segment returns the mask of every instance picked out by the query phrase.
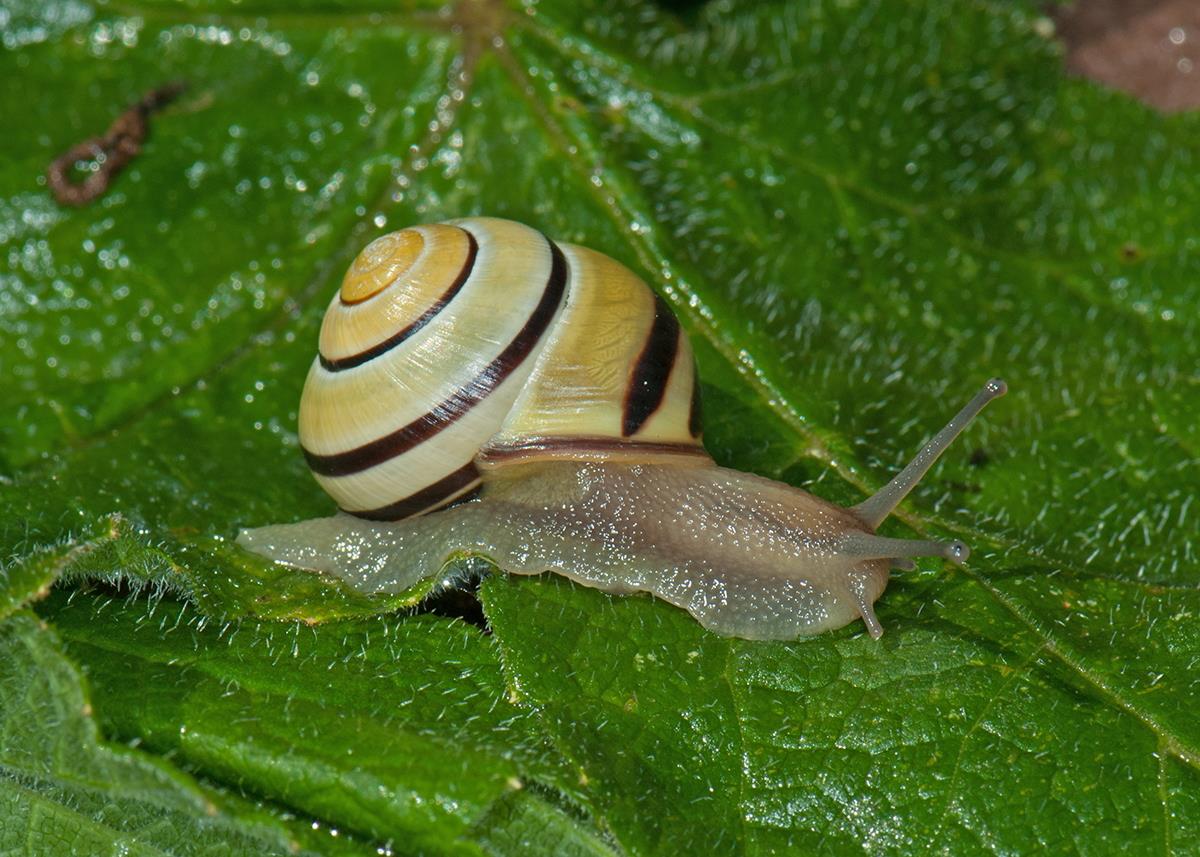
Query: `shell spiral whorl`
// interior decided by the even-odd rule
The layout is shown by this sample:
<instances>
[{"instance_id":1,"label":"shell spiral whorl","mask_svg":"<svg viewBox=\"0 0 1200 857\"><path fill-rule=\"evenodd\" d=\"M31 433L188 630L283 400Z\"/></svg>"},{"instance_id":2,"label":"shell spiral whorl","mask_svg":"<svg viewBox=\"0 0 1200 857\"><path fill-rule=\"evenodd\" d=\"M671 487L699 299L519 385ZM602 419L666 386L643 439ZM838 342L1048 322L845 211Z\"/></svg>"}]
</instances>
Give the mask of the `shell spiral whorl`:
<instances>
[{"instance_id":1,"label":"shell spiral whorl","mask_svg":"<svg viewBox=\"0 0 1200 857\"><path fill-rule=\"evenodd\" d=\"M690 345L667 306L632 272L602 254L568 244L559 245L527 226L499 219L473 218L403 229L374 240L353 262L323 319L317 356L307 377L300 404L299 437L313 475L344 510L369 519L396 520L436 509L470 494L481 482L480 469L541 458L606 459L622 456L706 456L701 445L697 388Z\"/></svg>"}]
</instances>

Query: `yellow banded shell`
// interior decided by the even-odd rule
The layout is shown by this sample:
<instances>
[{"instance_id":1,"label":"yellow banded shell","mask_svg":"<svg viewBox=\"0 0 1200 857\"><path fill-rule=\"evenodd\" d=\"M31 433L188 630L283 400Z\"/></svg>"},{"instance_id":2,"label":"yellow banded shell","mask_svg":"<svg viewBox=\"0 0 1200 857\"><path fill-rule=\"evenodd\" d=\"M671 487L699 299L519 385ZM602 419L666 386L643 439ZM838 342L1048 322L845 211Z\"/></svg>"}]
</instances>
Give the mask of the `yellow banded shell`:
<instances>
[{"instance_id":1,"label":"yellow banded shell","mask_svg":"<svg viewBox=\"0 0 1200 857\"><path fill-rule=\"evenodd\" d=\"M479 468L532 459L605 459L637 451L638 456L702 455L696 381L690 345L671 312L636 275L612 259L582 247L556 243L525 225L492 218L472 218L399 230L376 239L355 259L329 306L320 332L319 353L308 375L300 404L300 440L313 474L344 511L372 519L393 520L429 511L467 495L480 484Z\"/></svg>"}]
</instances>

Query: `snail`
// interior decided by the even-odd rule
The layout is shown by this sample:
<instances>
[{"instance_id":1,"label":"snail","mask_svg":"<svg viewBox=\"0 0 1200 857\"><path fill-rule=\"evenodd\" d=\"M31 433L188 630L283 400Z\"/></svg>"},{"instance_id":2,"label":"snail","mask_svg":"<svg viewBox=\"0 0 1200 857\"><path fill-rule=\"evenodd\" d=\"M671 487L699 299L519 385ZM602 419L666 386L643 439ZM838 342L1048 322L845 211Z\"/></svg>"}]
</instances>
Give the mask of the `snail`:
<instances>
[{"instance_id":1,"label":"snail","mask_svg":"<svg viewBox=\"0 0 1200 857\"><path fill-rule=\"evenodd\" d=\"M706 628L722 635L753 639L788 639L844 626L861 618L874 639L884 631L873 609L894 567L912 568L911 557L939 556L960 564L969 556L964 543L883 538L874 532L986 403L1006 392L1004 382L993 378L881 491L848 509L786 484L717 466L702 446L698 386L690 343L666 304L630 270L596 251L552 241L530 227L497 218L470 218L394 231L371 242L352 263L322 322L318 354L306 379L299 407L299 440L314 476L343 510L332 517L242 530L240 545L275 561L336 576L363 592L404 591L457 555L481 554L512 574L553 572L612 594L645 591L687 610Z\"/></svg>"}]
</instances>

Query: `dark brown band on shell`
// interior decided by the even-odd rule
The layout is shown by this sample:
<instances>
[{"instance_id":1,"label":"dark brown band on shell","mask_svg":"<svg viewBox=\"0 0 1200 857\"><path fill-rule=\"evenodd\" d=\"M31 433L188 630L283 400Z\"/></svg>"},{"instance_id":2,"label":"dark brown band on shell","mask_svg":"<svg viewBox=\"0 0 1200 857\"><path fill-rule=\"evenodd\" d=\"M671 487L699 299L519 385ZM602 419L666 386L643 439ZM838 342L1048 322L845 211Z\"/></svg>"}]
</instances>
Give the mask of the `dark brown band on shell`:
<instances>
[{"instance_id":1,"label":"dark brown band on shell","mask_svg":"<svg viewBox=\"0 0 1200 857\"><path fill-rule=\"evenodd\" d=\"M412 516L465 494L470 488L477 486L480 481L480 475L473 462L468 464L442 479L406 497L380 508L369 510L354 511L346 510L350 514L360 518L378 521L396 521Z\"/></svg>"},{"instance_id":2,"label":"dark brown band on shell","mask_svg":"<svg viewBox=\"0 0 1200 857\"><path fill-rule=\"evenodd\" d=\"M468 253L462 268L447 290L414 321L393 335L372 347L347 357L330 359L319 353L320 365L327 371L336 372L359 366L385 353L401 344L424 327L445 308L464 286L473 269L478 251L478 244L474 236L465 230L461 230L467 234L469 244ZM344 304L352 303L342 300Z\"/></svg>"},{"instance_id":3,"label":"dark brown band on shell","mask_svg":"<svg viewBox=\"0 0 1200 857\"><path fill-rule=\"evenodd\" d=\"M635 434L658 408L662 403L678 353L680 332L679 323L661 297L655 296L655 316L642 351L634 367L624 405L622 435L628 437Z\"/></svg>"},{"instance_id":4,"label":"dark brown band on shell","mask_svg":"<svg viewBox=\"0 0 1200 857\"><path fill-rule=\"evenodd\" d=\"M322 455L303 450L311 470L321 476L342 476L363 471L387 461L411 449L451 425L494 391L533 351L553 319L564 297L567 277L567 263L560 249L547 239L552 255L551 272L541 298L520 331L496 358L465 386L415 420L388 435L341 453Z\"/></svg>"},{"instance_id":5,"label":"dark brown band on shell","mask_svg":"<svg viewBox=\"0 0 1200 857\"><path fill-rule=\"evenodd\" d=\"M688 424L689 431L692 437L699 438L702 433L702 408L700 384L699 377L693 366L693 386L689 411Z\"/></svg>"},{"instance_id":6,"label":"dark brown band on shell","mask_svg":"<svg viewBox=\"0 0 1200 857\"><path fill-rule=\"evenodd\" d=\"M624 441L610 438L581 436L577 437L552 437L532 438L516 442L488 446L481 453L478 460L483 467L517 462L523 459L608 460L625 456L643 461L659 456L711 460L704 448L697 444L680 443Z\"/></svg>"}]
</instances>

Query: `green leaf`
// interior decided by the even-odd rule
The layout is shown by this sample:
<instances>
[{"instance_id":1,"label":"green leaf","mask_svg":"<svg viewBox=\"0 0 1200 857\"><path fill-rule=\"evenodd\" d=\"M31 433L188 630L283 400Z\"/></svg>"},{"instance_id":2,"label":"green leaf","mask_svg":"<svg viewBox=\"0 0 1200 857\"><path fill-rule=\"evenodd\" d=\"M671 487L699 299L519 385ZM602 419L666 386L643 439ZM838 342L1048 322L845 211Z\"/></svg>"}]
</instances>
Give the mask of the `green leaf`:
<instances>
[{"instance_id":1,"label":"green leaf","mask_svg":"<svg viewBox=\"0 0 1200 857\"><path fill-rule=\"evenodd\" d=\"M1192 638L1170 654L1133 643L1121 659L1108 662L1059 641L1047 641L1047 629L1000 609L969 576L927 583L919 597L899 595L900 612L914 617L894 624L880 643L844 631L790 645L722 639L703 632L682 612L644 598L614 598L561 581L489 580L484 599L512 681L583 775L586 794L631 853L937 852L1024 851L1032 841L1051 852L1108 851L1124 845L1141 854L1188 847L1183 827L1200 807L1200 731L1193 716L1197 690L1168 676L1184 676L1200 654L1193 635L1196 594L1148 603L1143 591L1110 592L1126 603L1141 595L1142 617L1178 645L1181 633ZM1106 616L1117 600L1091 602L1100 592L1077 592L1089 622Z\"/></svg>"},{"instance_id":2,"label":"green leaf","mask_svg":"<svg viewBox=\"0 0 1200 857\"><path fill-rule=\"evenodd\" d=\"M7 618L27 603L48 594L50 586L62 575L89 566L93 554L99 549L109 548L116 542L121 522L119 516L114 515L109 518L97 520L91 538L82 538L77 535L67 534L60 543L38 547L25 556L14 557L10 562L0 567L0 620ZM101 566L112 568L111 561Z\"/></svg>"},{"instance_id":3,"label":"green leaf","mask_svg":"<svg viewBox=\"0 0 1200 857\"><path fill-rule=\"evenodd\" d=\"M30 614L21 613L0 624L0 792L0 851L6 854L220 855L317 853L373 853L333 839L232 796L200 786L170 764L138 751L106 744L98 735L92 708L77 668L68 660L54 634Z\"/></svg>"},{"instance_id":4,"label":"green leaf","mask_svg":"<svg viewBox=\"0 0 1200 857\"><path fill-rule=\"evenodd\" d=\"M598 827L629 853L820 851L1190 852L1196 839L1200 738L1195 721L1200 588L1194 498L1200 479L1200 237L1200 117L1164 116L1066 75L1039 4L793 0L672 4L467 0L451 3L121 3L6 1L0 62L7 129L0 142L0 401L0 617L39 597L56 576L71 590L90 578L155 587L159 606L109 605L91 591L41 604L95 680L97 717L112 734L178 759L199 776L368 837L403 829L434 849L518 851L560 836L594 851ZM427 587L379 601L244 556L230 543L238 528L327 514L333 508L307 474L294 433L296 404L325 304L351 257L387 228L477 212L512 217L627 262L671 302L696 346L705 399L707 445L717 460L854 503L883 482L986 376L1004 375L1012 389L938 466L887 531L962 537L976 549L965 571L930 562L894 579L877 609L888 634L872 643L855 628L789 644L740 643L703 634L685 614L643 597L611 598L551 579L490 580L483 590L494 643L436 617L365 618L421 599ZM468 796L425 818L373 810L380 797L338 765L334 750L435 744L458 729L470 734L488 777L439 772L438 793ZM155 117L144 149L99 201L77 211L55 205L41 176L54 156L103 129L149 89L184 78L188 93ZM316 674L350 638L363 640L352 683L381 678L389 653L447 691L445 724L381 717L382 702L358 685L336 712L367 730L360 746L335 728ZM431 771L406 757L377 759L397 793L428 794ZM322 654L273 674L259 660L286 638ZM272 742L235 716L258 693L276 714ZM312 631L224 622L246 616L355 622ZM304 795L282 772L299 763L332 777L329 792ZM518 699L521 729L499 729L508 701L480 714L479 697L503 700ZM455 682L467 647L487 687ZM192 600L177 630L158 624L176 597ZM380 634L360 637L374 621L415 647L407 656ZM298 676L301 714L287 719L288 681ZM538 785L505 792L496 778L512 772Z\"/></svg>"},{"instance_id":5,"label":"green leaf","mask_svg":"<svg viewBox=\"0 0 1200 857\"><path fill-rule=\"evenodd\" d=\"M529 712L510 703L493 644L474 627L425 615L404 620L371 619L312 627L296 624L218 624L205 621L191 606L170 600L113 602L109 597L81 595L71 600L55 595L41 608L68 643L68 653L87 668L100 721L107 731L174 759L201 773L370 841L395 844L417 852L484 853L472 842L528 838L546 852L563 836L575 840L582 854L609 853L582 822L542 799L536 790L573 791L567 774Z\"/></svg>"}]
</instances>

